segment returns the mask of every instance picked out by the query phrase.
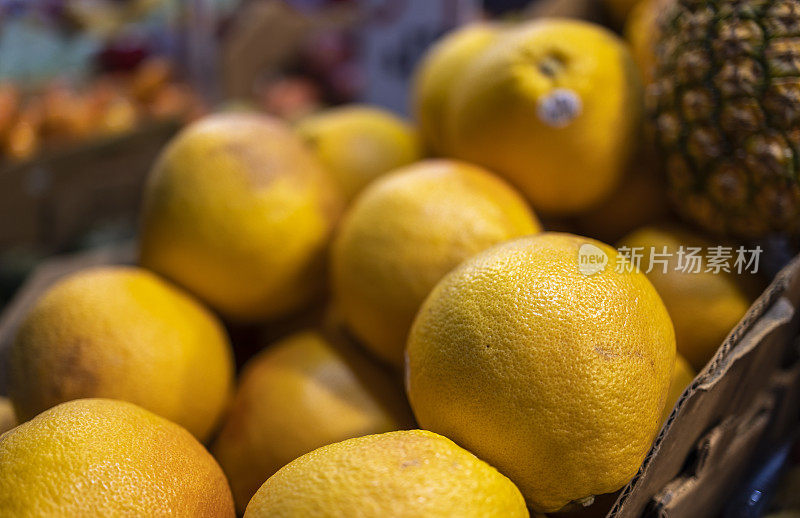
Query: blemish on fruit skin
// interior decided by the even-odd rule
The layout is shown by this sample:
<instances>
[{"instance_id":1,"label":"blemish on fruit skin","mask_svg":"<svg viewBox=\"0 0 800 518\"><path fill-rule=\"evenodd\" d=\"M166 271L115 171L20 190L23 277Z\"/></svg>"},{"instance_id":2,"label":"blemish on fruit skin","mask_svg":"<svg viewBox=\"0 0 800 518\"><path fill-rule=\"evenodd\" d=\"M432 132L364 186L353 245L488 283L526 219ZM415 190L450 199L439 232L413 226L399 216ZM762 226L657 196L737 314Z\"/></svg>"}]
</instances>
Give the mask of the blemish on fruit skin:
<instances>
[{"instance_id":1,"label":"blemish on fruit skin","mask_svg":"<svg viewBox=\"0 0 800 518\"><path fill-rule=\"evenodd\" d=\"M285 172L279 163L267 154L255 150L249 145L239 142L229 142L220 151L223 155L232 157L244 165L243 169L246 173L248 179L255 188L267 188L277 176Z\"/></svg>"},{"instance_id":2,"label":"blemish on fruit skin","mask_svg":"<svg viewBox=\"0 0 800 518\"><path fill-rule=\"evenodd\" d=\"M612 360L617 359L623 357L634 357L640 359L646 359L643 353L639 351L627 351L623 353L618 353L602 347L598 346L594 346L593 350L600 356L607 360ZM653 360L651 358L649 363L653 364Z\"/></svg>"},{"instance_id":3,"label":"blemish on fruit skin","mask_svg":"<svg viewBox=\"0 0 800 518\"><path fill-rule=\"evenodd\" d=\"M565 66L564 60L561 56L554 54L550 54L537 63L537 67L541 73L551 78L556 76Z\"/></svg>"},{"instance_id":4,"label":"blemish on fruit skin","mask_svg":"<svg viewBox=\"0 0 800 518\"><path fill-rule=\"evenodd\" d=\"M417 459L410 459L412 460L407 460L402 462L400 466L401 469L406 469L412 467L417 467L421 465L420 461Z\"/></svg>"},{"instance_id":5,"label":"blemish on fruit skin","mask_svg":"<svg viewBox=\"0 0 800 518\"><path fill-rule=\"evenodd\" d=\"M594 346L594 351L599 355L606 359L615 359L621 356L620 354L602 348L598 346Z\"/></svg>"},{"instance_id":6,"label":"blemish on fruit skin","mask_svg":"<svg viewBox=\"0 0 800 518\"><path fill-rule=\"evenodd\" d=\"M307 135L302 138L306 146L312 149L318 149L320 144L320 137L313 135Z\"/></svg>"},{"instance_id":7,"label":"blemish on fruit skin","mask_svg":"<svg viewBox=\"0 0 800 518\"><path fill-rule=\"evenodd\" d=\"M76 338L61 348L61 352L56 370L50 380L63 380L67 382L66 386L47 385L50 392L50 397L61 398L65 396L65 392L69 392L74 390L90 392L100 384L96 372L86 366L85 359L91 355L92 344L84 339Z\"/></svg>"}]
</instances>

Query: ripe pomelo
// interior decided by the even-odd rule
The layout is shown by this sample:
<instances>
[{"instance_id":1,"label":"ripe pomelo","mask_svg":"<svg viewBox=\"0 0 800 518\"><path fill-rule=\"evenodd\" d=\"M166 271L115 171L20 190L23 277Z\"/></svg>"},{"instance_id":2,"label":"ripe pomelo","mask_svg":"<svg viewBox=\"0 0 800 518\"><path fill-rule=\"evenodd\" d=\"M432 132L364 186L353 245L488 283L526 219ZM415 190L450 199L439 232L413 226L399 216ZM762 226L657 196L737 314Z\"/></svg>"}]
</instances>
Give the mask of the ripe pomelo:
<instances>
[{"instance_id":1,"label":"ripe pomelo","mask_svg":"<svg viewBox=\"0 0 800 518\"><path fill-rule=\"evenodd\" d=\"M523 498L513 483L492 467L446 438L428 431L408 430L355 438L323 447L302 456L281 469L260 488L247 507L245 518L304 516L317 518L355 516L366 518L414 518L418 517L445 518L456 516L467 518L521 518L529 516Z\"/></svg>"},{"instance_id":2,"label":"ripe pomelo","mask_svg":"<svg viewBox=\"0 0 800 518\"><path fill-rule=\"evenodd\" d=\"M104 399L82 399L62 404L46 411L0 437L0 509L3 515L18 518L59 517L68 518L90 515L131 517L166 516L201 518L231 518L235 516L232 496L223 472L205 448L186 430L131 403Z\"/></svg>"},{"instance_id":3,"label":"ripe pomelo","mask_svg":"<svg viewBox=\"0 0 800 518\"><path fill-rule=\"evenodd\" d=\"M617 491L637 472L660 426L660 417L667 398L675 356L675 338L667 310L643 273L617 271L617 251L597 241L568 234L545 233L501 243L463 262L438 283L418 313L409 336L407 352L407 389L414 414L422 427L451 438L500 470L520 488L529 506L538 512L556 512L571 503L584 503L596 495ZM606 258L606 264L594 262L588 270L581 258L591 254Z\"/></svg>"},{"instance_id":4,"label":"ripe pomelo","mask_svg":"<svg viewBox=\"0 0 800 518\"><path fill-rule=\"evenodd\" d=\"M390 112L374 107L363 105L351 105L334 108L310 115L299 121L296 128L299 134L331 174L342 192L348 200L352 199L369 183L380 176L397 168L422 159L421 143L415 130L407 122Z\"/></svg>"},{"instance_id":5,"label":"ripe pomelo","mask_svg":"<svg viewBox=\"0 0 800 518\"><path fill-rule=\"evenodd\" d=\"M205 441L214 430L232 394L234 371L232 350L226 333L216 316L183 291L151 273L138 267L91 267L66 277L47 290L28 313L18 331L9 356L10 378L9 382L10 394L20 421L25 421L57 404L74 399L100 397L130 401L185 427L201 441Z\"/></svg>"},{"instance_id":6,"label":"ripe pomelo","mask_svg":"<svg viewBox=\"0 0 800 518\"><path fill-rule=\"evenodd\" d=\"M367 347L381 358L398 367L402 366L407 333L415 314L425 297L441 277L463 260L496 243L540 231L538 220L518 193L503 181L482 168L461 162L446 160L428 160L396 171L371 184L350 208L337 232L332 249L332 294L339 313L348 329Z\"/></svg>"},{"instance_id":7,"label":"ripe pomelo","mask_svg":"<svg viewBox=\"0 0 800 518\"><path fill-rule=\"evenodd\" d=\"M293 335L270 346L248 362L242 374L238 390L223 427L212 450L229 478L239 512L243 512L251 497L266 480L287 463L316 448L358 436L414 427L414 422L400 383L392 375L346 343L332 341L317 332L305 331Z\"/></svg>"},{"instance_id":8,"label":"ripe pomelo","mask_svg":"<svg viewBox=\"0 0 800 518\"><path fill-rule=\"evenodd\" d=\"M246 322L274 319L292 313L310 302L323 289L325 249L342 207L341 196L330 176L297 136L284 123L266 116L242 113L226 113L209 116L185 128L165 148L150 175L145 193L140 248L140 263L183 286L229 319Z\"/></svg>"}]
</instances>

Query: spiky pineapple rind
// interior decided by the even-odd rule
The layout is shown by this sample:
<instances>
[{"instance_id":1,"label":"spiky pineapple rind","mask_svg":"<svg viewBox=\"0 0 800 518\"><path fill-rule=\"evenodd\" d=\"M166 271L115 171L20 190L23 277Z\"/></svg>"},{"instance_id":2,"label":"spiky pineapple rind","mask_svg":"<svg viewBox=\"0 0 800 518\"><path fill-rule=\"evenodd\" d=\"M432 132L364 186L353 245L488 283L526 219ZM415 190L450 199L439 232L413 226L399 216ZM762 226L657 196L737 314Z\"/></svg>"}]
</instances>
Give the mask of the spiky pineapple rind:
<instances>
[{"instance_id":1,"label":"spiky pineapple rind","mask_svg":"<svg viewBox=\"0 0 800 518\"><path fill-rule=\"evenodd\" d=\"M800 45L800 0L674 0L660 13L658 24L660 35L655 50L655 76L647 91L648 108L652 116L655 141L662 150L673 203L683 216L716 233L753 237L779 232L797 233L800 228Z\"/></svg>"}]
</instances>

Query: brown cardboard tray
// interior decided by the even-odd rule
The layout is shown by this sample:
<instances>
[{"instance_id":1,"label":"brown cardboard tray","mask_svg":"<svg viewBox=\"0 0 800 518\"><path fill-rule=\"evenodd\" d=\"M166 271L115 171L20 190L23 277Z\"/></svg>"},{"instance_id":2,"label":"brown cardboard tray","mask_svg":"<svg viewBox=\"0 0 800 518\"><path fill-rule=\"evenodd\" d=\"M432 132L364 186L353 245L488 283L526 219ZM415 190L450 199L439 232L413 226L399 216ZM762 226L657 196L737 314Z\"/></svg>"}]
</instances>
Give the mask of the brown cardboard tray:
<instances>
[{"instance_id":1,"label":"brown cardboard tray","mask_svg":"<svg viewBox=\"0 0 800 518\"><path fill-rule=\"evenodd\" d=\"M145 179L158 153L179 126L175 121L150 124L126 134L102 139L85 145L47 152L31 160L15 164L0 164L0 250L18 247L31 247L51 253L62 248L98 222L122 220L133 225L138 212Z\"/></svg>"}]
</instances>

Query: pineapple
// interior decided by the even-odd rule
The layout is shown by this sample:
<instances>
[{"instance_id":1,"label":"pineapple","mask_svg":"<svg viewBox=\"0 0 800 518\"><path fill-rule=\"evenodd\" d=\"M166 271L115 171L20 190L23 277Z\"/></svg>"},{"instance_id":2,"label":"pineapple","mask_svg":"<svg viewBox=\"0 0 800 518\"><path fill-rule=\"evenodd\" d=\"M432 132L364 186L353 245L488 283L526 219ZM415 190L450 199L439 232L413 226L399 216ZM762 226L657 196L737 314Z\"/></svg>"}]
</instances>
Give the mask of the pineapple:
<instances>
[{"instance_id":1,"label":"pineapple","mask_svg":"<svg viewBox=\"0 0 800 518\"><path fill-rule=\"evenodd\" d=\"M662 149L671 197L678 211L685 217L714 233L753 238L779 232L797 234L800 229L800 0L672 0L652 3L659 9L657 42L654 49L655 70L647 95L657 145Z\"/></svg>"}]
</instances>

